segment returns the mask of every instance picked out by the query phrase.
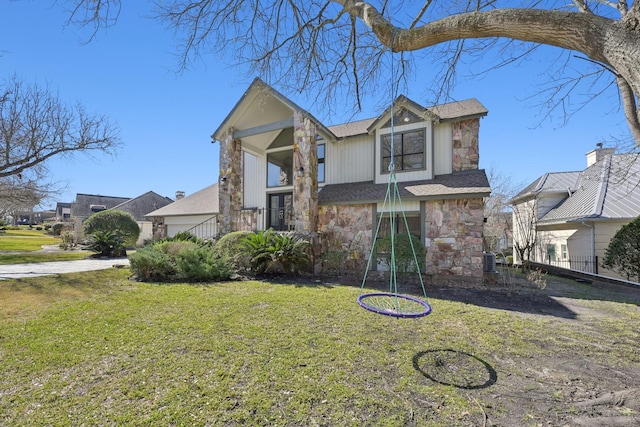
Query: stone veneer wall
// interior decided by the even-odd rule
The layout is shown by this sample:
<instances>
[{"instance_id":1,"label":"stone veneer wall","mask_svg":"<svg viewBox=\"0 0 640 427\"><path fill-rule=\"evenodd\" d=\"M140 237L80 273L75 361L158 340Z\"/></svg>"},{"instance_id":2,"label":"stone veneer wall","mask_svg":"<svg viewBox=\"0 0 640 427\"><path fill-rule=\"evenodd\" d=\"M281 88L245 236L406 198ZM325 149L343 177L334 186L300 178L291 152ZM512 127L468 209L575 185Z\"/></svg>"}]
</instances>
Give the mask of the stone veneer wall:
<instances>
[{"instance_id":1,"label":"stone veneer wall","mask_svg":"<svg viewBox=\"0 0 640 427\"><path fill-rule=\"evenodd\" d=\"M453 124L453 131L454 135L459 135L459 139L453 139L453 171L460 171L465 170L478 169L479 163L479 143L478 139L480 120L477 118L474 119L464 120Z\"/></svg>"},{"instance_id":2,"label":"stone veneer wall","mask_svg":"<svg viewBox=\"0 0 640 427\"><path fill-rule=\"evenodd\" d=\"M317 230L318 216L317 158L316 128L312 121L297 110L294 114L294 155L293 172L295 181L293 195L293 215L296 232L314 236ZM297 172L300 167L304 168L302 177L298 176Z\"/></svg>"},{"instance_id":3,"label":"stone veneer wall","mask_svg":"<svg viewBox=\"0 0 640 427\"><path fill-rule=\"evenodd\" d=\"M471 198L467 199L458 199L429 201L425 203L425 228L427 247L426 274L445 274L477 278L482 278L483 272L483 237L484 215L482 198Z\"/></svg>"},{"instance_id":4,"label":"stone veneer wall","mask_svg":"<svg viewBox=\"0 0 640 427\"><path fill-rule=\"evenodd\" d=\"M319 259L324 251L332 249L340 249L348 251L352 259L368 260L373 236L372 223L373 207L369 204L364 205L321 205L318 210L318 237Z\"/></svg>"},{"instance_id":5,"label":"stone veneer wall","mask_svg":"<svg viewBox=\"0 0 640 427\"><path fill-rule=\"evenodd\" d=\"M229 129L225 137L220 142L220 161L219 194L220 229L221 234L225 234L239 229L238 224L239 219L238 215L232 215L241 211L243 200L243 165L242 158L241 141L232 137L233 133L233 129ZM222 180L223 176L227 179L223 182Z\"/></svg>"},{"instance_id":6,"label":"stone veneer wall","mask_svg":"<svg viewBox=\"0 0 640 427\"><path fill-rule=\"evenodd\" d=\"M233 231L257 231L257 210L241 210L238 214L237 228Z\"/></svg>"}]
</instances>

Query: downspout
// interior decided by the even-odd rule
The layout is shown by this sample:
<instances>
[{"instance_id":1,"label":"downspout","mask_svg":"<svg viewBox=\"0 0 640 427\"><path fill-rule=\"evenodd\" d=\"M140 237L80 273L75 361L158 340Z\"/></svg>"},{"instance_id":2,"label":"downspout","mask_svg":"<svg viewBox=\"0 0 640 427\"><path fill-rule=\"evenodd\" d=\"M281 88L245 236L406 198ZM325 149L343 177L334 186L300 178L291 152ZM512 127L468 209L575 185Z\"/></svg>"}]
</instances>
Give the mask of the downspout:
<instances>
[{"instance_id":1,"label":"downspout","mask_svg":"<svg viewBox=\"0 0 640 427\"><path fill-rule=\"evenodd\" d=\"M594 273L598 275L598 267L596 262L595 261L595 227L583 221L582 220L581 224L586 227L590 228L591 232L590 241L590 247L591 257L594 262Z\"/></svg>"}]
</instances>

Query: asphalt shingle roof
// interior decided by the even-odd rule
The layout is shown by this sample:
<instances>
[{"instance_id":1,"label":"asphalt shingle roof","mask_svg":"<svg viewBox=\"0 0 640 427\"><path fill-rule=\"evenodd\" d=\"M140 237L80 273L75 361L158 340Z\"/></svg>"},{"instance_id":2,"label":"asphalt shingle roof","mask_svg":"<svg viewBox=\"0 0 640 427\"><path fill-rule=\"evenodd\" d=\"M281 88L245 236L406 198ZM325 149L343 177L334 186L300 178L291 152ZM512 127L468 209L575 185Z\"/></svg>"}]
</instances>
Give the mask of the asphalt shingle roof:
<instances>
[{"instance_id":1,"label":"asphalt shingle roof","mask_svg":"<svg viewBox=\"0 0 640 427\"><path fill-rule=\"evenodd\" d=\"M407 200L411 199L416 200L442 199L468 197L487 197L491 191L485 170L468 170L445 175L440 175L430 180L398 182L400 197ZM319 193L319 204L342 203L361 203L383 201L389 184L376 184L371 181L363 182L325 185Z\"/></svg>"},{"instance_id":2,"label":"asphalt shingle roof","mask_svg":"<svg viewBox=\"0 0 640 427\"><path fill-rule=\"evenodd\" d=\"M171 198L162 196L150 190L149 192L115 206L111 209L124 211L130 214L138 221L143 220L147 213L165 206L174 202Z\"/></svg>"},{"instance_id":3,"label":"asphalt shingle roof","mask_svg":"<svg viewBox=\"0 0 640 427\"><path fill-rule=\"evenodd\" d=\"M218 199L218 184L216 183L172 203L162 208L153 211L146 214L147 217L162 217L186 215L197 215L214 214L219 212Z\"/></svg>"}]
</instances>

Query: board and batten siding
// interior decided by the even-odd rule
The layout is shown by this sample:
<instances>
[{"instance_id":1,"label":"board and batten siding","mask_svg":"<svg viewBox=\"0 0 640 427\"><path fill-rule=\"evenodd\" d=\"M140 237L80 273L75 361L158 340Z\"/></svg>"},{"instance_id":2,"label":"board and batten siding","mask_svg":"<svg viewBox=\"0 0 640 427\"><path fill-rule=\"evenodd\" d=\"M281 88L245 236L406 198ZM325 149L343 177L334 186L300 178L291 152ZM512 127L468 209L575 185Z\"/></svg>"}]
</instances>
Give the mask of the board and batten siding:
<instances>
[{"instance_id":1,"label":"board and batten siding","mask_svg":"<svg viewBox=\"0 0 640 427\"><path fill-rule=\"evenodd\" d=\"M244 179L243 208L265 208L266 198L265 194L266 190L266 157L259 157L247 152L243 152L244 172L243 181Z\"/></svg>"},{"instance_id":2,"label":"board and batten siding","mask_svg":"<svg viewBox=\"0 0 640 427\"><path fill-rule=\"evenodd\" d=\"M204 214L202 215L189 215L169 216L164 218L164 222L166 229L167 237L172 237L179 232L186 231L194 227L195 226L204 222L211 218L213 214Z\"/></svg>"},{"instance_id":3,"label":"board and batten siding","mask_svg":"<svg viewBox=\"0 0 640 427\"><path fill-rule=\"evenodd\" d=\"M325 142L325 184L337 184L354 182L373 181L373 172L372 163L374 160L374 148L373 137L369 135L361 135L334 142Z\"/></svg>"},{"instance_id":4,"label":"board and batten siding","mask_svg":"<svg viewBox=\"0 0 640 427\"><path fill-rule=\"evenodd\" d=\"M443 123L433 126L433 158L426 161L429 162L432 160L435 175L451 174L453 171L453 147L452 143L453 135L453 127L451 123Z\"/></svg>"}]
</instances>

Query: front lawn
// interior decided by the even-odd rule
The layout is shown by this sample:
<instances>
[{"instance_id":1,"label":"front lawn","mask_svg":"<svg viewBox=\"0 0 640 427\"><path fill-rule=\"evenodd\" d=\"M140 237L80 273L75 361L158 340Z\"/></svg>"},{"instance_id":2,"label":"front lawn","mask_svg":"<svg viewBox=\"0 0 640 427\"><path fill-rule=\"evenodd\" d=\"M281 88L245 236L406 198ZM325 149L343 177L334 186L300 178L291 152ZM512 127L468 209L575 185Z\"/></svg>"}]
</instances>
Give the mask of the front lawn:
<instances>
[{"instance_id":1,"label":"front lawn","mask_svg":"<svg viewBox=\"0 0 640 427\"><path fill-rule=\"evenodd\" d=\"M61 238L48 235L42 230L21 228L19 229L12 229L4 230L0 235L0 251L36 251L41 250L43 245L56 245L62 242Z\"/></svg>"},{"instance_id":2,"label":"front lawn","mask_svg":"<svg viewBox=\"0 0 640 427\"><path fill-rule=\"evenodd\" d=\"M640 380L639 298L624 293L591 291L588 298L572 296L573 284L565 281L550 282L544 291L524 288L514 294L498 289L429 285L432 315L416 320L400 320L367 312L355 303L360 288L311 280L288 283L253 281L193 285L131 282L127 268L0 282L0 425L143 425L306 426L379 425L390 426L575 425L580 419L601 420L614 415L632 422L640 410L631 399L618 408L613 404L594 412L591 398L636 387Z\"/></svg>"}]
</instances>

